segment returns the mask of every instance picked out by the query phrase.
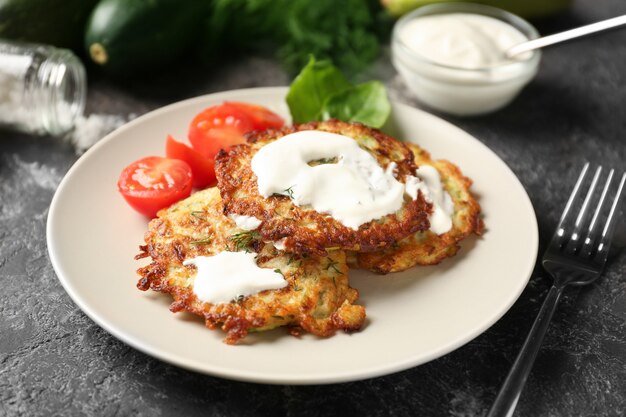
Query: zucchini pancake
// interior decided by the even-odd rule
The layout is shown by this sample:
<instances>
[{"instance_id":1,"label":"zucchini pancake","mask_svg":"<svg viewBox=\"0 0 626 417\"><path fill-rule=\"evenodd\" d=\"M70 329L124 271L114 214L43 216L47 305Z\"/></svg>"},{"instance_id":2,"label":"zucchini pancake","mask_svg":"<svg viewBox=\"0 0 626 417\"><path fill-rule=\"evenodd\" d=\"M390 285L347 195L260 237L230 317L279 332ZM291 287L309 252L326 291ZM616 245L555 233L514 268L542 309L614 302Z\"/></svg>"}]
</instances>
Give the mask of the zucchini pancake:
<instances>
[{"instance_id":1,"label":"zucchini pancake","mask_svg":"<svg viewBox=\"0 0 626 417\"><path fill-rule=\"evenodd\" d=\"M329 252L322 257L300 256L279 251L270 244L266 244L258 239L258 233L238 228L234 222L224 215L219 192L215 187L195 193L190 197L160 211L157 218L152 220L136 259L151 257L152 263L137 270L141 277L137 285L140 290L151 290L171 294L174 300L169 309L174 312L185 311L201 316L209 329L220 328L227 333L225 343L235 344L250 332L268 330L281 326L287 326L293 335L305 331L323 337L331 336L336 330L353 331L360 329L365 319L365 307L352 304L358 297L358 292L349 286L345 252L338 250ZM286 282L284 287L260 292L217 303L202 301L193 289L200 268L185 262L198 257L213 257L226 251L244 254L248 252L257 253L255 262L261 269L273 272ZM229 279L212 274L211 279Z\"/></svg>"},{"instance_id":2,"label":"zucchini pancake","mask_svg":"<svg viewBox=\"0 0 626 417\"><path fill-rule=\"evenodd\" d=\"M451 198L453 205L453 210L451 214L452 225L449 231L439 235L430 230L415 233L380 251L369 253L349 253L350 266L366 269L383 274L402 271L418 265L431 265L438 264L444 259L455 255L460 248L459 242L471 234L481 235L485 225L480 217L480 206L471 193L470 189L472 182L469 178L465 177L457 166L445 160L432 160L429 153L413 143L407 143L413 154L418 166L430 166L436 169L441 179L442 186Z\"/></svg>"},{"instance_id":3,"label":"zucchini pancake","mask_svg":"<svg viewBox=\"0 0 626 417\"><path fill-rule=\"evenodd\" d=\"M362 252L376 251L417 232L427 230L429 226L428 217L432 207L420 192L413 198L403 194L403 186L416 170L413 154L405 144L375 129L360 124L331 120L322 122L315 122L249 133L247 137L248 144L234 146L227 152L221 151L216 158L216 174L226 214L252 216L261 221L258 231L262 240L266 242L279 242L279 246L289 252L302 254L307 253L322 255L328 250L341 249ZM269 146L298 133L315 132L316 151L324 152L330 142L321 132L339 135L353 140L371 161L387 172L392 172L395 185L400 186L401 204L397 210L354 227L344 224L328 213L318 211L309 205L296 205L289 184L283 191L267 196L260 195L258 176L253 170L254 158ZM286 154L284 159L265 169L277 167L275 176L283 175L280 171L298 159L295 155ZM304 161L311 167L324 163L326 167L342 164L335 157L330 160L321 158Z\"/></svg>"},{"instance_id":4,"label":"zucchini pancake","mask_svg":"<svg viewBox=\"0 0 626 417\"><path fill-rule=\"evenodd\" d=\"M200 191L160 212L150 223L136 259L151 257L151 263L139 269L138 289L169 293L174 298L170 311L186 311L202 317L210 329L220 328L227 333L225 342L233 345L250 333L286 326L294 336L306 331L324 338L339 330L349 332L359 330L365 321L365 307L355 304L359 292L348 285L348 266L383 274L405 270L418 265L432 265L456 254L461 240L472 234L480 235L484 228L478 203L470 191L471 181L451 162L434 159L416 144L401 142L365 125L330 120L248 133L248 142L218 153L215 168L219 187ZM314 195L309 204L303 196ZM331 209L319 209L326 203Z\"/></svg>"}]
</instances>

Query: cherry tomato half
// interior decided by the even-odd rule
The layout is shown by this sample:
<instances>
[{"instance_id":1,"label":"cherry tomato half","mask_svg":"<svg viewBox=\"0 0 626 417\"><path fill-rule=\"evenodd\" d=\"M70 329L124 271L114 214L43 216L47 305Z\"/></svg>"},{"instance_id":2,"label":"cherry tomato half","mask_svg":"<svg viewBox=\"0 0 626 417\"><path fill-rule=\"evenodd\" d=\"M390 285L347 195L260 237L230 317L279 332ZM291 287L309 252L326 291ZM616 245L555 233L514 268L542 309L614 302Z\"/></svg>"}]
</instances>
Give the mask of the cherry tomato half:
<instances>
[{"instance_id":1,"label":"cherry tomato half","mask_svg":"<svg viewBox=\"0 0 626 417\"><path fill-rule=\"evenodd\" d=\"M247 113L252 119L255 130L264 130L270 128L281 128L284 124L284 120L279 115L262 106L248 103L238 102L225 102L225 104L235 106Z\"/></svg>"},{"instance_id":2,"label":"cherry tomato half","mask_svg":"<svg viewBox=\"0 0 626 417\"><path fill-rule=\"evenodd\" d=\"M193 147L204 156L208 158L213 159L220 149L228 149L233 145L246 142L243 134L254 129L252 120L247 114L237 107L229 104L224 104L210 107L195 116L189 127L188 137Z\"/></svg>"},{"instance_id":3,"label":"cherry tomato half","mask_svg":"<svg viewBox=\"0 0 626 417\"><path fill-rule=\"evenodd\" d=\"M123 170L118 181L118 189L128 203L137 211L149 217L155 217L157 211L189 196L192 188L192 174L190 166L184 161L156 156L152 156L135 161Z\"/></svg>"},{"instance_id":4,"label":"cherry tomato half","mask_svg":"<svg viewBox=\"0 0 626 417\"><path fill-rule=\"evenodd\" d=\"M204 156L189 146L181 142L177 141L169 134L166 143L166 155L168 158L177 159L184 161L191 167L194 188L204 188L215 183L215 168L214 159L210 159Z\"/></svg>"},{"instance_id":5,"label":"cherry tomato half","mask_svg":"<svg viewBox=\"0 0 626 417\"><path fill-rule=\"evenodd\" d=\"M225 103L207 108L195 116L189 127L188 137L194 149L212 160L221 148L227 150L236 144L245 143L244 133L255 130L261 130L272 127L280 127L285 123L280 117L269 110L257 105L235 102L225 102Z\"/></svg>"}]
</instances>

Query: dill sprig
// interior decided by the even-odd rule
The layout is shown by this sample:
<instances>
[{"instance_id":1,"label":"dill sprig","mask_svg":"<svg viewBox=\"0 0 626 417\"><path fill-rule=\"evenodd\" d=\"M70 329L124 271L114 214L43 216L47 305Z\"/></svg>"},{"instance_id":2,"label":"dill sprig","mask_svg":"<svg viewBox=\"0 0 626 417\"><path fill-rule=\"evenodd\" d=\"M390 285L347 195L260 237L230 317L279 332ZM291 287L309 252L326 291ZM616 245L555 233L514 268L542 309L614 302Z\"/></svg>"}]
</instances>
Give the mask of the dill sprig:
<instances>
[{"instance_id":1,"label":"dill sprig","mask_svg":"<svg viewBox=\"0 0 626 417\"><path fill-rule=\"evenodd\" d=\"M195 210L197 211L191 211L190 215L191 214L194 217L203 221L205 212L203 211Z\"/></svg>"},{"instance_id":2,"label":"dill sprig","mask_svg":"<svg viewBox=\"0 0 626 417\"><path fill-rule=\"evenodd\" d=\"M328 270L333 270L337 273L343 275L343 272L340 271L337 266L338 264L338 262L330 258L328 258L329 260L329 262L325 269Z\"/></svg>"},{"instance_id":3,"label":"dill sprig","mask_svg":"<svg viewBox=\"0 0 626 417\"><path fill-rule=\"evenodd\" d=\"M230 236L230 240L235 244L236 251L240 251L244 250L248 252L251 243L255 240L260 239L260 233L255 230L247 231L236 233Z\"/></svg>"},{"instance_id":4,"label":"dill sprig","mask_svg":"<svg viewBox=\"0 0 626 417\"><path fill-rule=\"evenodd\" d=\"M196 245L207 244L211 243L212 239L209 237L207 237L205 238L193 241L190 242L191 245Z\"/></svg>"},{"instance_id":5,"label":"dill sprig","mask_svg":"<svg viewBox=\"0 0 626 417\"><path fill-rule=\"evenodd\" d=\"M293 200L294 199L293 190L293 185L282 192L286 193L289 198Z\"/></svg>"},{"instance_id":6,"label":"dill sprig","mask_svg":"<svg viewBox=\"0 0 626 417\"><path fill-rule=\"evenodd\" d=\"M243 295L239 295L231 299L231 303L235 303L239 304L244 301L245 296Z\"/></svg>"}]
</instances>

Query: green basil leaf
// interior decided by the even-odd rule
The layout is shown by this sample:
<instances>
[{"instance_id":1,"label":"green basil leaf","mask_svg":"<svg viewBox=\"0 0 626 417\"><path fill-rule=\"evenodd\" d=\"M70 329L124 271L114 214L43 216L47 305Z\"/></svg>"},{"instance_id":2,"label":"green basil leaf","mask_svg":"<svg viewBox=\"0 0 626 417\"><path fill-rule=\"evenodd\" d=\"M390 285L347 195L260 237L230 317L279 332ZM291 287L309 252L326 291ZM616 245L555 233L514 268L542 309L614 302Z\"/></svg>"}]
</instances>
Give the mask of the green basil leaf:
<instances>
[{"instance_id":1,"label":"green basil leaf","mask_svg":"<svg viewBox=\"0 0 626 417\"><path fill-rule=\"evenodd\" d=\"M328 97L323 106L322 117L325 120L333 118L348 122L359 122L369 126L379 128L383 126L390 114L391 108L384 86L380 81L370 81L338 92Z\"/></svg>"},{"instance_id":2,"label":"green basil leaf","mask_svg":"<svg viewBox=\"0 0 626 417\"><path fill-rule=\"evenodd\" d=\"M291 84L286 100L290 110L292 117L294 123L302 123L317 120L321 120L323 106L327 99L334 93L352 87L344 75L333 65L328 61L316 61L312 56L308 63L294 80Z\"/></svg>"}]
</instances>

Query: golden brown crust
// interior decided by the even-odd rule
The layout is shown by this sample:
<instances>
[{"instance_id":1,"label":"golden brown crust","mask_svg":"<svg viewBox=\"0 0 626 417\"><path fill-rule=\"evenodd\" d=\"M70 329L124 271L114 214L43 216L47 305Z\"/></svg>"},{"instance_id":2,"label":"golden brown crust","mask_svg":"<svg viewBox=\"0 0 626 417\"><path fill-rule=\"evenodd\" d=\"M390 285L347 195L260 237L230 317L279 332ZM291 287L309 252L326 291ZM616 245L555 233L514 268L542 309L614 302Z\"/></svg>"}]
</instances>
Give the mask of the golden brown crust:
<instances>
[{"instance_id":1,"label":"golden brown crust","mask_svg":"<svg viewBox=\"0 0 626 417\"><path fill-rule=\"evenodd\" d=\"M283 241L286 250L295 253L312 253L323 256L330 247L365 252L371 252L387 246L416 232L429 229L428 216L432 208L420 193L416 200L407 199L398 212L367 223L354 230L342 224L328 215L319 213L308 207L295 206L289 197L276 195L264 198L258 192L256 176L251 169L251 160L260 148L285 135L304 130L321 130L351 137L365 150L375 157L381 167L386 168L392 161L397 165L396 178L402 183L407 175L413 175L416 168L412 152L402 143L375 129L356 123L347 123L335 120L321 122L314 122L248 134L248 144L233 147L229 152L221 152L216 159L216 174L226 214L236 214L254 216L262 221L259 231L263 241Z\"/></svg>"},{"instance_id":2,"label":"golden brown crust","mask_svg":"<svg viewBox=\"0 0 626 417\"><path fill-rule=\"evenodd\" d=\"M429 153L415 144L407 143L413 154L417 165L430 165L436 168L439 173L444 187L452 198L454 204L453 223L452 229L445 234L437 235L430 231L419 232L412 235L383 250L370 253L352 253L348 255L350 265L366 269L383 274L405 270L417 265L436 265L444 259L455 255L460 247L458 243L471 234L481 235L485 226L480 216L480 206L469 190L472 182L469 178L465 177L457 166L445 160L433 161L430 157Z\"/></svg>"},{"instance_id":3,"label":"golden brown crust","mask_svg":"<svg viewBox=\"0 0 626 417\"><path fill-rule=\"evenodd\" d=\"M252 331L261 331L283 326L295 328L294 333L302 329L319 336L326 337L331 335L337 330L354 331L360 328L365 318L365 309L361 306L351 304L358 298L358 292L348 285L348 270L344 251L333 251L322 257L299 256L277 251L272 245L262 243L256 236L236 228L233 222L224 216L218 189L213 188L196 193L187 199L159 212L157 218L151 221L137 259L151 257L152 263L138 270L140 277L137 286L141 291L149 289L173 295L174 300L170 308L173 312L186 311L203 317L208 328L220 328L227 333L225 343L234 344ZM183 260L198 256L212 256L224 250L244 249L242 245L259 253L257 260L258 266L279 270L288 282L288 286L278 290L268 290L227 303L213 304L202 302L193 294L193 284L196 270L194 266L183 266Z\"/></svg>"}]
</instances>

